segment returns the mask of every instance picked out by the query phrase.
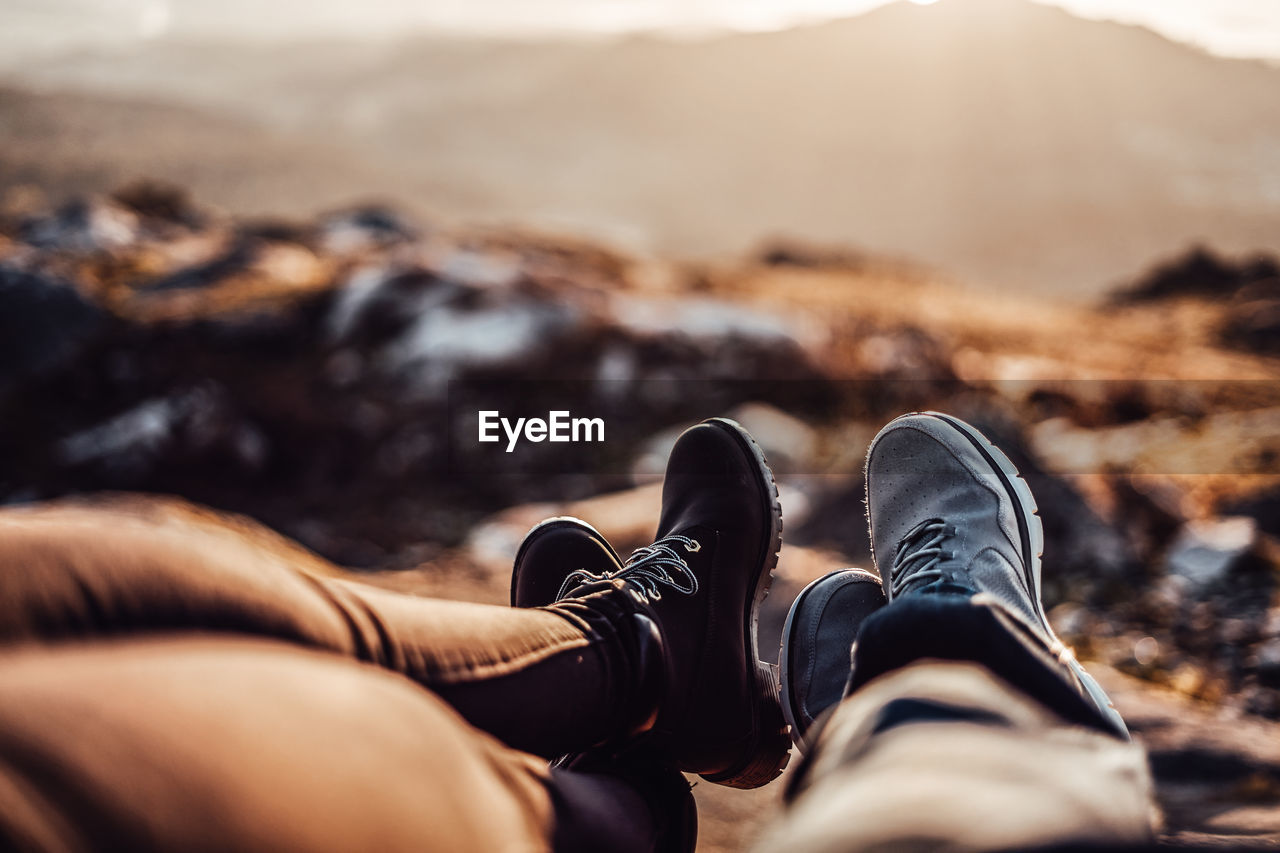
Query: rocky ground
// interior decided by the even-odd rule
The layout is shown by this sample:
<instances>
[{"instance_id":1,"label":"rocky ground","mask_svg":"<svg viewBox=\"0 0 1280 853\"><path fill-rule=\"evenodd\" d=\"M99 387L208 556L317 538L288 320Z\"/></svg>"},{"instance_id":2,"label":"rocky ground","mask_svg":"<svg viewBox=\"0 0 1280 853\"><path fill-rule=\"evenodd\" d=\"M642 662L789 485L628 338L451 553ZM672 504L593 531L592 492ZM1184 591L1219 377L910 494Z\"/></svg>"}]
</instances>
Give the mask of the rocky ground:
<instances>
[{"instance_id":1,"label":"rocky ground","mask_svg":"<svg viewBox=\"0 0 1280 853\"><path fill-rule=\"evenodd\" d=\"M1057 630L1098 667L1153 756L1171 840L1202 845L1280 843L1280 602L1275 591L1280 550L1280 268L1268 258L1231 261L1197 250L1126 286L1103 305L990 297L896 262L796 245L776 245L742 261L696 266L633 258L594 245L529 233L445 231L377 207L339 211L304 222L238 222L198 208L173 189L142 185L49 210L35 194L10 193L0 208L0 501L25 502L89 493L138 491L172 495L253 517L372 582L413 592L504 603L511 558L525 529L550 514L587 517L625 550L651 536L664 451L683 424L730 412L758 436L780 474L787 544L767 616L761 653L773 656L784 609L803 583L838 565L870 565L861 501L861 458L877 427L903 410L942 407L974 422L1009 453L1035 491L1046 530L1046 595ZM558 407L606 419L609 440L597 445L526 444L514 455L474 441L476 410L487 407L539 412ZM747 794L700 785L705 849L737 849L775 802L777 786Z\"/></svg>"}]
</instances>

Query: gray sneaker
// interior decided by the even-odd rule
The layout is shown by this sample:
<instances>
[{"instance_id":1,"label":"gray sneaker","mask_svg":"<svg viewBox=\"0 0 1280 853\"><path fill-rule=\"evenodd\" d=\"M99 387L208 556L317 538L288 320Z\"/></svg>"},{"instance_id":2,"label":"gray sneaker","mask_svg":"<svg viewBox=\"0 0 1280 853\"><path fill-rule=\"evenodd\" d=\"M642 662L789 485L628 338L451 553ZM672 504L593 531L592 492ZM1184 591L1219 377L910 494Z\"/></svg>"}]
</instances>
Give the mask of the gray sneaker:
<instances>
[{"instance_id":1,"label":"gray sneaker","mask_svg":"<svg viewBox=\"0 0 1280 853\"><path fill-rule=\"evenodd\" d=\"M841 700L850 675L851 649L864 620L886 603L880 579L871 573L860 569L842 569L831 572L807 585L793 602L784 625L780 653L782 709L794 742L801 752L806 751L807 735L816 718Z\"/></svg>"},{"instance_id":2,"label":"gray sneaker","mask_svg":"<svg viewBox=\"0 0 1280 853\"><path fill-rule=\"evenodd\" d=\"M866 465L867 508L873 556L884 580L888 600L926 589L986 595L1027 625L1075 675L1090 697L1121 732L1125 724L1101 688L1053 633L1041 601L1041 559L1044 537L1034 497L1010 460L969 424L948 415L930 412L902 415L882 429L869 447Z\"/></svg>"}]
</instances>

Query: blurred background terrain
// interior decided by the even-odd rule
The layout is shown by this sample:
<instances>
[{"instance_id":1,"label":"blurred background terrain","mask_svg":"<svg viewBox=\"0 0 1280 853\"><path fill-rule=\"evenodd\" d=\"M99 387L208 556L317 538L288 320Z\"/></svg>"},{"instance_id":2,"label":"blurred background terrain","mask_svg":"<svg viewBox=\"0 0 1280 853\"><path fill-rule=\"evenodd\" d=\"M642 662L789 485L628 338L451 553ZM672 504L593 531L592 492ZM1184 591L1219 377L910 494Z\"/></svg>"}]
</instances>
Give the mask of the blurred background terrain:
<instances>
[{"instance_id":1,"label":"blurred background terrain","mask_svg":"<svg viewBox=\"0 0 1280 853\"><path fill-rule=\"evenodd\" d=\"M953 0L931 4L893 3L850 18L764 32L711 32L694 39L649 32L604 36L447 34L408 26L401 36L356 38L307 9L294 10L298 37L264 37L257 8L215 14L189 2L133 4L133 17L117 13L62 49L14 45L0 84L0 188L33 181L60 198L86 190L107 191L141 172L189 186L203 199L237 212L305 214L349 200L353 193L396 196L413 213L556 228L604 238L631 249L700 258L741 252L767 234L850 244L918 259L988 288L1092 295L1193 239L1233 252L1280 248L1280 69L1263 61L1221 58L1139 27L1083 18L1025 0ZM95 21L88 4L59 0L27 27L36 35L64 26L63 43ZM583 4L603 13L616 3ZM54 17L68 3L78 12Z\"/></svg>"},{"instance_id":2,"label":"blurred background terrain","mask_svg":"<svg viewBox=\"0 0 1280 853\"><path fill-rule=\"evenodd\" d=\"M892 3L843 19L725 21L713 4L691 4L695 33L664 20L607 18L629 4L546 4L549 21L596 21L589 33L532 21L496 1L485 21L420 21L389 0L358 16L341 3L283 4L256 20L238 3L0 3L0 266L0 501L142 501L156 513L230 512L263 524L366 581L408 592L505 604L512 556L526 529L550 514L583 516L625 550L651 538L664 454L682 427L711 414L736 416L759 438L780 476L787 542L763 629L761 655L774 657L784 610L804 583L840 565L871 565L861 501L861 458L876 429L903 410L941 407L975 423L1009 454L1032 485L1046 529L1046 597L1056 629L1098 672L1152 755L1170 840L1216 848L1280 845L1280 68L1280 26L1260 4L1232 3L1236 30L1169 17L1195 2L1169 3L1142 28L1018 0ZM476 399L531 416L562 407L609 424L603 447L535 445L509 459L471 445ZM779 785L749 793L698 786L705 850L740 850L777 802Z\"/></svg>"}]
</instances>

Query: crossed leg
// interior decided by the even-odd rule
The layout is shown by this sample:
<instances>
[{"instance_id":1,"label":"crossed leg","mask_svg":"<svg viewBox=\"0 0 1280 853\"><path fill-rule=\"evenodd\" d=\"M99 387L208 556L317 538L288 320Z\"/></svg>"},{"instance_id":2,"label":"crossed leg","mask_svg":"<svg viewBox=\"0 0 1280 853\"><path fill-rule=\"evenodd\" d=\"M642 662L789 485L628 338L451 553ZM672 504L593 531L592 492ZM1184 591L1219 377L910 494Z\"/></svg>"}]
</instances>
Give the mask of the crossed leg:
<instances>
[{"instance_id":1,"label":"crossed leg","mask_svg":"<svg viewBox=\"0 0 1280 853\"><path fill-rule=\"evenodd\" d=\"M628 839L648 850L653 823L644 799L616 777L549 771L545 760L515 747L548 755L584 748L612 733L623 710L627 657L609 622L586 610L523 610L405 597L335 577L323 562L264 531L206 514L157 505L108 510L66 505L0 512L0 838L16 849L423 849L538 850Z\"/></svg>"}]
</instances>

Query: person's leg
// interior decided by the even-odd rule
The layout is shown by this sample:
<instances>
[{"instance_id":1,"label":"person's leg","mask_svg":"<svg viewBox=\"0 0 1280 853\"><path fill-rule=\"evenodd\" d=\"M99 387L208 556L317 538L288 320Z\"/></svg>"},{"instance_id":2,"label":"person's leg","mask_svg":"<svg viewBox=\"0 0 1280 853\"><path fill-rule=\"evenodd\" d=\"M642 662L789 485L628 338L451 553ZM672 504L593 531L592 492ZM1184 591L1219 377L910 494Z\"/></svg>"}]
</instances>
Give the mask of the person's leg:
<instances>
[{"instance_id":1,"label":"person's leg","mask_svg":"<svg viewBox=\"0 0 1280 853\"><path fill-rule=\"evenodd\" d=\"M974 850L1068 849L1096 844L1111 848L1148 842L1152 825L1151 784L1142 749L1125 741L1082 690L1072 672L994 602L949 595L907 595L886 606L875 577L853 570L826 576L807 587L790 612L782 655L794 663L783 685L784 703L806 710L794 735L806 756L787 784L785 817L761 840L761 850L871 851L885 849Z\"/></svg>"},{"instance_id":2,"label":"person's leg","mask_svg":"<svg viewBox=\"0 0 1280 853\"><path fill-rule=\"evenodd\" d=\"M867 456L868 509L873 547L889 603L875 593L878 582L865 573L838 573L817 581L794 604L784 641L784 658L810 664L793 669L784 690L814 723L801 745L808 755L789 785L787 815L764 843L764 849L864 850L887 849L1031 849L1093 844L1112 846L1145 843L1152 832L1151 784L1142 750L1129 742L1123 723L1100 690L1052 634L1039 599L1039 523L1030 494L1007 460L970 427L944 416L916 415L897 420L878 435ZM824 710L816 699L841 695L833 683L845 674L844 700Z\"/></svg>"},{"instance_id":3,"label":"person's leg","mask_svg":"<svg viewBox=\"0 0 1280 853\"><path fill-rule=\"evenodd\" d=\"M181 632L214 632L276 639L369 662L406 675L451 702L469 721L513 746L551 757L595 744L633 728L642 652L625 608L604 595L533 611L404 596L336 577L339 571L294 545L246 522L161 504L138 503L119 509L58 505L0 511L0 646L36 641L45 643Z\"/></svg>"},{"instance_id":4,"label":"person's leg","mask_svg":"<svg viewBox=\"0 0 1280 853\"><path fill-rule=\"evenodd\" d=\"M189 517L58 507L0 512L0 644L165 631L218 631L276 638L362 660L405 674L445 699L470 721L512 746L549 757L579 752L644 731L682 768L720 784L754 788L778 776L790 749L778 703L774 669L756 659L756 616L778 557L781 521L772 475L754 442L733 422L713 419L683 433L669 460L657 543L637 553L616 575L585 574L573 563L556 563L555 572L573 588L531 609L435 601L390 593L328 575L321 562L275 537L237 535L216 522L195 522Z\"/></svg>"},{"instance_id":5,"label":"person's leg","mask_svg":"<svg viewBox=\"0 0 1280 853\"><path fill-rule=\"evenodd\" d=\"M1015 686L1022 693L1044 705L1068 723L1127 739L1127 731L1107 699L1105 706L1094 700L1079 677L1082 668L1069 666L1040 633L1012 615L999 601L987 594L970 595L942 592L926 592L902 597L865 618L853 646L846 693L852 693L881 676L925 659L978 663L998 679Z\"/></svg>"},{"instance_id":6,"label":"person's leg","mask_svg":"<svg viewBox=\"0 0 1280 853\"><path fill-rule=\"evenodd\" d=\"M918 661L872 681L841 702L821 724L808 753L789 783L786 813L758 844L761 851L803 850L812 853L893 850L993 850L1026 851L1100 845L1108 849L1149 842L1154 814L1145 755L1139 747L1097 730L1075 726L976 663Z\"/></svg>"},{"instance_id":7,"label":"person's leg","mask_svg":"<svg viewBox=\"0 0 1280 853\"><path fill-rule=\"evenodd\" d=\"M464 851L613 850L653 851L658 826L671 819L653 808L633 782L611 774L561 773L537 757L513 750L469 725L438 697L391 672L279 642L225 637L151 637L52 646L29 645L0 652L0 848L18 850Z\"/></svg>"}]
</instances>

